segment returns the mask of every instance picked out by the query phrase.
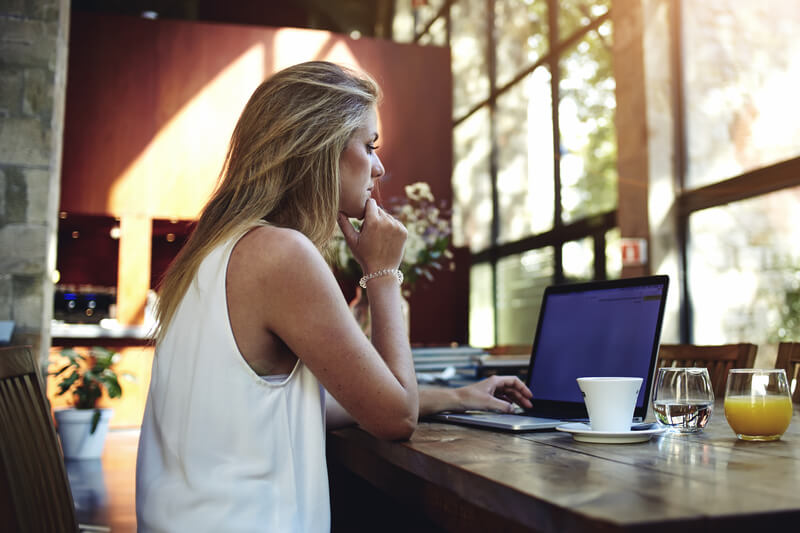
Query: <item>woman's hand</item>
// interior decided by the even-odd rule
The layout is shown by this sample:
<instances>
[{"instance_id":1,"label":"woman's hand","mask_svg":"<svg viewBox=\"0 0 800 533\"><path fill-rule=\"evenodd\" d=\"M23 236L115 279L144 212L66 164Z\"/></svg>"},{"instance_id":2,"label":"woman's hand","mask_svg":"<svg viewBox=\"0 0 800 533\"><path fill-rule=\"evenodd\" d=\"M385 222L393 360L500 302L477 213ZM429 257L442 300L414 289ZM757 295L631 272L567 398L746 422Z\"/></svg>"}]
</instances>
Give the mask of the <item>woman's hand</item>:
<instances>
[{"instance_id":1,"label":"woman's hand","mask_svg":"<svg viewBox=\"0 0 800 533\"><path fill-rule=\"evenodd\" d=\"M530 400L532 394L528 387L518 378L514 376L501 376L495 375L478 382L458 388L436 387L426 387L419 390L420 398L419 417L445 411L485 410L503 412L513 412L515 404L528 408L532 407Z\"/></svg>"},{"instance_id":2,"label":"woman's hand","mask_svg":"<svg viewBox=\"0 0 800 533\"><path fill-rule=\"evenodd\" d=\"M532 407L530 400L532 394L528 387L516 376L501 376L495 375L478 382L455 389L460 403L459 410L485 410L503 412L513 412L515 404L528 408Z\"/></svg>"},{"instance_id":3,"label":"woman's hand","mask_svg":"<svg viewBox=\"0 0 800 533\"><path fill-rule=\"evenodd\" d=\"M364 220L360 231L356 230L343 213L339 213L337 220L348 246L366 275L380 270L398 268L403 258L403 252L407 236L407 231L403 224L382 209L378 207L374 199L370 198L366 204Z\"/></svg>"}]
</instances>

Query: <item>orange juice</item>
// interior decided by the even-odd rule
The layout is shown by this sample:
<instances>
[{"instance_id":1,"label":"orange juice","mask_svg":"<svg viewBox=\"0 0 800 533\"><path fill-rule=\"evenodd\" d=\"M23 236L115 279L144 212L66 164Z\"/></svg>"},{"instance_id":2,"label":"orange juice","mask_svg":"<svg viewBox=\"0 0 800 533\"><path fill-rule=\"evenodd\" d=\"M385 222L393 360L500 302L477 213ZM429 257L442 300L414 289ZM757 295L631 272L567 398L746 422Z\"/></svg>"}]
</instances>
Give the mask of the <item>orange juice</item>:
<instances>
[{"instance_id":1,"label":"orange juice","mask_svg":"<svg viewBox=\"0 0 800 533\"><path fill-rule=\"evenodd\" d=\"M793 409L791 399L787 396L782 395L764 396L748 396L728 396L724 402L724 409L727 420L732 429L739 435L754 437L778 437L784 433L790 424Z\"/></svg>"}]
</instances>

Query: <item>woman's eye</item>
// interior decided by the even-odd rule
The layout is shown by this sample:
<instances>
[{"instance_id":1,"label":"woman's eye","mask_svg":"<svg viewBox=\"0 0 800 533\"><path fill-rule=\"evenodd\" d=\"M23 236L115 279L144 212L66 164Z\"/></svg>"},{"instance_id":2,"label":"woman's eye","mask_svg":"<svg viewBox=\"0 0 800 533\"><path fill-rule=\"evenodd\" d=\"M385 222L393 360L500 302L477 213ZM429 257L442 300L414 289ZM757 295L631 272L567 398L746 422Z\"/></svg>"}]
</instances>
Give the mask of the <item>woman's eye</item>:
<instances>
[{"instance_id":1,"label":"woman's eye","mask_svg":"<svg viewBox=\"0 0 800 533\"><path fill-rule=\"evenodd\" d=\"M368 153L371 153L379 148L379 146L377 146L372 143L369 143L365 146L367 146L367 149Z\"/></svg>"}]
</instances>

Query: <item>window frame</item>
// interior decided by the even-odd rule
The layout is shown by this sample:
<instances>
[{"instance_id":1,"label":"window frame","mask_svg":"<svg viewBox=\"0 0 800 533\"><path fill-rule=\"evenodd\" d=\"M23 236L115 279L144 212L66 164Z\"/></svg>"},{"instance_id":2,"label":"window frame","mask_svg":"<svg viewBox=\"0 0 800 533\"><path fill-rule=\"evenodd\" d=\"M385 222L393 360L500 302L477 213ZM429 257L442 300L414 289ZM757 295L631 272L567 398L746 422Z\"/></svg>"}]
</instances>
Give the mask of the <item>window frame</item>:
<instances>
[{"instance_id":1,"label":"window frame","mask_svg":"<svg viewBox=\"0 0 800 533\"><path fill-rule=\"evenodd\" d=\"M567 223L563 219L561 195L560 156L560 126L559 117L561 58L591 31L597 31L602 24L611 20L611 9L596 17L589 17L590 21L565 39L560 40L558 19L560 7L557 0L547 0L548 24L548 51L533 63L520 68L519 72L507 82L498 87L496 80L495 0L485 0L488 17L486 55L489 77L489 96L469 108L464 114L454 119L453 124L455 128L479 110L487 107L489 114L490 136L489 175L491 182L492 217L490 231L490 244L486 249L471 253L470 268L480 264L489 264L492 272L492 292L495 345L499 329L497 307L497 264L500 259L532 250L552 246L554 253L553 284L560 284L568 281L564 276L562 246L568 242L590 237L594 245L593 279L606 279L606 232L618 227L616 209L599 213ZM552 230L532 235L511 242L499 243L500 234L496 119L497 99L517 84L523 83L526 77L539 67L546 67L550 72L550 81L553 139L552 153L554 160L554 217ZM418 43L430 30L438 19L445 17L446 39L447 47L451 45L451 27L450 8L460 0L446 0L435 15L427 21L419 32L415 29L413 42Z\"/></svg>"},{"instance_id":2,"label":"window frame","mask_svg":"<svg viewBox=\"0 0 800 533\"><path fill-rule=\"evenodd\" d=\"M698 211L752 198L773 192L800 186L800 156L740 174L705 186L689 189L686 185L688 170L688 153L686 125L686 86L683 79L684 67L683 63L684 51L682 21L682 1L670 2L669 24L671 47L671 74L673 99L675 162L675 190L677 250L678 254L680 299L679 308L679 335L681 343L693 344L692 298L688 280L689 264L688 258L689 236L689 217Z\"/></svg>"}]
</instances>

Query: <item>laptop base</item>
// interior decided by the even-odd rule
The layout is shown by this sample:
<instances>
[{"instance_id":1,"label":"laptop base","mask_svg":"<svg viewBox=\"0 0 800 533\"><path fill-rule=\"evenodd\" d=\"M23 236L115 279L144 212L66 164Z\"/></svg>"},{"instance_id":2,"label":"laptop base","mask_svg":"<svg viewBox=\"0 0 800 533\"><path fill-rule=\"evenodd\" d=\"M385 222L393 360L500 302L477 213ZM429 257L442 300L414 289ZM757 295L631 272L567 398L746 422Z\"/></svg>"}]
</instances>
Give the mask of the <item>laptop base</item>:
<instances>
[{"instance_id":1,"label":"laptop base","mask_svg":"<svg viewBox=\"0 0 800 533\"><path fill-rule=\"evenodd\" d=\"M428 419L441 422L445 422L489 428L515 432L553 429L557 426L570 421L556 419L503 413L481 412L473 412L469 413L441 413L429 416Z\"/></svg>"}]
</instances>

